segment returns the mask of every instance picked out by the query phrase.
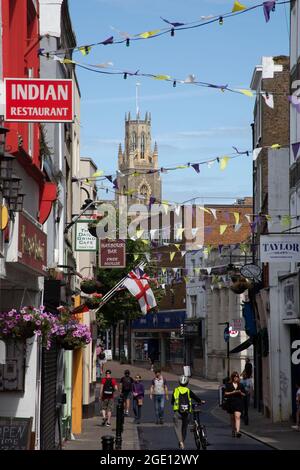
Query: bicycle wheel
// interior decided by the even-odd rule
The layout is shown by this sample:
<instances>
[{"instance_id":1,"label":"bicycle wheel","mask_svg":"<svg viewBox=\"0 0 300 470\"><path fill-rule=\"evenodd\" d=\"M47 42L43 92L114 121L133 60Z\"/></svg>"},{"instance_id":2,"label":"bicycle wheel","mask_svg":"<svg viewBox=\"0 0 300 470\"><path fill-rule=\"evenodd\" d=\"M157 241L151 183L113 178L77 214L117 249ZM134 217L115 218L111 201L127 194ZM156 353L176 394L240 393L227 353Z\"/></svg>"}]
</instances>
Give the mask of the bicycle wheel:
<instances>
[{"instance_id":1,"label":"bicycle wheel","mask_svg":"<svg viewBox=\"0 0 300 470\"><path fill-rule=\"evenodd\" d=\"M201 448L201 440L200 431L198 427L194 427L193 433L194 431L194 437L197 450L200 450Z\"/></svg>"},{"instance_id":2,"label":"bicycle wheel","mask_svg":"<svg viewBox=\"0 0 300 470\"><path fill-rule=\"evenodd\" d=\"M201 425L200 430L200 439L202 447L203 450L207 450L207 435L205 426Z\"/></svg>"}]
</instances>

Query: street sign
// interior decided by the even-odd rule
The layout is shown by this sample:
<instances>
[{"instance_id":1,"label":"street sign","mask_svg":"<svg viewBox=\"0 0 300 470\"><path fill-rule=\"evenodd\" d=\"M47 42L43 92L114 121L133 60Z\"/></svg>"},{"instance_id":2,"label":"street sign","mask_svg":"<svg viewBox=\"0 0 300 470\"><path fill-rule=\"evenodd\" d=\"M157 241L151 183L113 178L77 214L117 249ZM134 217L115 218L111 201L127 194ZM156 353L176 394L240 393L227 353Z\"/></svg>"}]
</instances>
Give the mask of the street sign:
<instances>
[{"instance_id":1,"label":"street sign","mask_svg":"<svg viewBox=\"0 0 300 470\"><path fill-rule=\"evenodd\" d=\"M88 224L92 221L88 220L81 220L76 223L75 238L75 251L95 252L97 249L97 238L90 234L89 230L88 229Z\"/></svg>"},{"instance_id":2,"label":"street sign","mask_svg":"<svg viewBox=\"0 0 300 470\"><path fill-rule=\"evenodd\" d=\"M69 79L53 79L19 78L5 78L5 121L28 122L72 122L74 117L73 106L73 81Z\"/></svg>"},{"instance_id":3,"label":"street sign","mask_svg":"<svg viewBox=\"0 0 300 470\"><path fill-rule=\"evenodd\" d=\"M234 338L238 336L239 332L238 330L234 330L230 325L229 330L229 334L231 338Z\"/></svg>"},{"instance_id":4,"label":"street sign","mask_svg":"<svg viewBox=\"0 0 300 470\"><path fill-rule=\"evenodd\" d=\"M239 331L243 329L243 319L241 318L237 318L239 319L232 319L230 323L233 330L235 330Z\"/></svg>"},{"instance_id":5,"label":"street sign","mask_svg":"<svg viewBox=\"0 0 300 470\"><path fill-rule=\"evenodd\" d=\"M99 266L103 268L124 268L126 265L126 244L124 240L100 240Z\"/></svg>"},{"instance_id":6,"label":"street sign","mask_svg":"<svg viewBox=\"0 0 300 470\"><path fill-rule=\"evenodd\" d=\"M260 279L261 275L261 269L258 265L252 264L247 264L243 266L242 266L240 270L241 274L246 278L251 279Z\"/></svg>"}]
</instances>

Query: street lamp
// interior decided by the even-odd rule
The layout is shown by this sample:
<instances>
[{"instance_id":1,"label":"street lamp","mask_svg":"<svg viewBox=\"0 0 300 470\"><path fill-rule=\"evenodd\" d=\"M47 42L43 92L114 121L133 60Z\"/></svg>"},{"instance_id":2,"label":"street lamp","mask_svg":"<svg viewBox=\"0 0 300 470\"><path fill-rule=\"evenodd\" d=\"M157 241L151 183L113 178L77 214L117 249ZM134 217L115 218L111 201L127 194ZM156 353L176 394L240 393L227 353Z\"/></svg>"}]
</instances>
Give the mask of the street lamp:
<instances>
[{"instance_id":1,"label":"street lamp","mask_svg":"<svg viewBox=\"0 0 300 470\"><path fill-rule=\"evenodd\" d=\"M230 335L229 326L229 322L225 322L221 323L217 323L220 325L226 325L226 327L224 330L224 339L227 345L227 377L229 380L230 374L230 357L229 353L230 349L229 345Z\"/></svg>"}]
</instances>

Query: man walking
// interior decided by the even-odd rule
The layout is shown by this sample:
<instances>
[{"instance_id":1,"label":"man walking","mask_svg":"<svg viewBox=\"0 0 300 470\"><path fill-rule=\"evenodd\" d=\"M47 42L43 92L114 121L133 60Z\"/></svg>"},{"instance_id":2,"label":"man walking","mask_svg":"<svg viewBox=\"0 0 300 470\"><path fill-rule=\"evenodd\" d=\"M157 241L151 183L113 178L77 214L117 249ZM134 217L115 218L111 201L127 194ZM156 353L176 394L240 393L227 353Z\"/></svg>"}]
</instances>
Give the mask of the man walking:
<instances>
[{"instance_id":1,"label":"man walking","mask_svg":"<svg viewBox=\"0 0 300 470\"><path fill-rule=\"evenodd\" d=\"M164 411L165 399L168 400L168 390L167 386L166 381L162 375L160 370L156 370L154 379L152 380L152 384L150 390L150 399L154 399L154 404L156 420L156 424L163 424Z\"/></svg>"},{"instance_id":2,"label":"man walking","mask_svg":"<svg viewBox=\"0 0 300 470\"><path fill-rule=\"evenodd\" d=\"M118 389L116 380L111 377L111 370L106 370L105 374L105 378L101 379L100 395L100 399L102 403L102 410L103 420L102 425L111 426L111 417L113 409L114 397L114 392L119 390Z\"/></svg>"}]
</instances>

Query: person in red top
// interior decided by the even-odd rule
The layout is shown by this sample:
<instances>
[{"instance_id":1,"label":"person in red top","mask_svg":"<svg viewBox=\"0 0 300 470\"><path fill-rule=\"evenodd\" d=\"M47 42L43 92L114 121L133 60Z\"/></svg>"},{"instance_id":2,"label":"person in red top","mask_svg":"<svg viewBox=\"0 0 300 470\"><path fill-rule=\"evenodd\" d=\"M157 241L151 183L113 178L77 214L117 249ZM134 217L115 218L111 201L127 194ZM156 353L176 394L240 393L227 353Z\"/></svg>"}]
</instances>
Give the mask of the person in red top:
<instances>
[{"instance_id":1,"label":"person in red top","mask_svg":"<svg viewBox=\"0 0 300 470\"><path fill-rule=\"evenodd\" d=\"M115 379L111 377L111 370L106 370L105 377L101 380L100 395L100 399L102 403L102 410L103 420L102 425L111 426L111 417L113 409L114 399L114 392L119 390L118 389L117 383Z\"/></svg>"}]
</instances>

